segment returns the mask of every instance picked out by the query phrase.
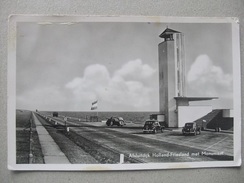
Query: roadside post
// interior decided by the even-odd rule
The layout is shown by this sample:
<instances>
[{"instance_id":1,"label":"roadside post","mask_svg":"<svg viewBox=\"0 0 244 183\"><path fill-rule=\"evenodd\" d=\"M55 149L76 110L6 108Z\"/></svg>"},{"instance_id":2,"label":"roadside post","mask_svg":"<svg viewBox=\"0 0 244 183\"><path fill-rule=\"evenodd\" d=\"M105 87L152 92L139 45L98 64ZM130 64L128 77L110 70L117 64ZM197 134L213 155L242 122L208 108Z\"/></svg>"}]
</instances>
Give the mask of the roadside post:
<instances>
[{"instance_id":1,"label":"roadside post","mask_svg":"<svg viewBox=\"0 0 244 183\"><path fill-rule=\"evenodd\" d=\"M64 119L65 124L65 128L66 132L69 132L69 127L67 127L67 116L65 116Z\"/></svg>"},{"instance_id":2,"label":"roadside post","mask_svg":"<svg viewBox=\"0 0 244 183\"><path fill-rule=\"evenodd\" d=\"M201 129L204 130L205 129L204 124L205 122L206 124L206 120L204 118L202 121L202 125Z\"/></svg>"},{"instance_id":3,"label":"roadside post","mask_svg":"<svg viewBox=\"0 0 244 183\"><path fill-rule=\"evenodd\" d=\"M65 127L67 126L67 117L66 116L64 117Z\"/></svg>"},{"instance_id":4,"label":"roadside post","mask_svg":"<svg viewBox=\"0 0 244 183\"><path fill-rule=\"evenodd\" d=\"M124 154L120 154L120 164L123 164L124 162Z\"/></svg>"},{"instance_id":5,"label":"roadside post","mask_svg":"<svg viewBox=\"0 0 244 183\"><path fill-rule=\"evenodd\" d=\"M32 126L33 120L31 117L30 122L30 138L29 136L30 141L29 154L29 164L32 164L33 160L33 154L32 150L33 142L33 135Z\"/></svg>"}]
</instances>

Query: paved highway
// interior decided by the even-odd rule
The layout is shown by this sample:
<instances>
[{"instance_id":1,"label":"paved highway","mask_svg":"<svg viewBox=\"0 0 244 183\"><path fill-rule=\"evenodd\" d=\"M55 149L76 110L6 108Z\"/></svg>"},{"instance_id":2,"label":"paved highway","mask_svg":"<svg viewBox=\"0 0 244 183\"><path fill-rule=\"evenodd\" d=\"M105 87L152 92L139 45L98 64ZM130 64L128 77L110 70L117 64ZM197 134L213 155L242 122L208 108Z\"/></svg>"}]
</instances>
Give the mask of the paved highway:
<instances>
[{"instance_id":1,"label":"paved highway","mask_svg":"<svg viewBox=\"0 0 244 183\"><path fill-rule=\"evenodd\" d=\"M201 135L193 136L189 135L187 136L183 136L180 129L172 131L165 130L164 133L150 134L142 134L142 125L130 123L123 127L107 127L105 123L99 122L81 122L72 120L72 122L68 120L67 125L71 128L69 129L83 138L88 139L95 143L105 147L107 147L127 156L138 159L144 162L198 162L205 161L228 160L233 160L233 135L225 133L206 132L204 131ZM63 125L64 123L63 118L53 118L49 116L50 118L54 119Z\"/></svg>"}]
</instances>

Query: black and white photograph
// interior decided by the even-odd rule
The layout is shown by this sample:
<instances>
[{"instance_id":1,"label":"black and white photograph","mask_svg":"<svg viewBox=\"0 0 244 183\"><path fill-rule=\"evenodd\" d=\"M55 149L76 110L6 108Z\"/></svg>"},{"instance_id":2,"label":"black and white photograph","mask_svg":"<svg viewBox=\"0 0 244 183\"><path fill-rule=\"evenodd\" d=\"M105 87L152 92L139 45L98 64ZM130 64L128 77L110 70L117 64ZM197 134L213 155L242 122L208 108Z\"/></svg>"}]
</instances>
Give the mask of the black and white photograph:
<instances>
[{"instance_id":1,"label":"black and white photograph","mask_svg":"<svg viewBox=\"0 0 244 183\"><path fill-rule=\"evenodd\" d=\"M8 93L8 161L9 169L16 170L126 170L216 167L241 166L241 112L239 26L237 19L231 18L130 17L68 16L17 16L11 16L9 22Z\"/></svg>"}]
</instances>

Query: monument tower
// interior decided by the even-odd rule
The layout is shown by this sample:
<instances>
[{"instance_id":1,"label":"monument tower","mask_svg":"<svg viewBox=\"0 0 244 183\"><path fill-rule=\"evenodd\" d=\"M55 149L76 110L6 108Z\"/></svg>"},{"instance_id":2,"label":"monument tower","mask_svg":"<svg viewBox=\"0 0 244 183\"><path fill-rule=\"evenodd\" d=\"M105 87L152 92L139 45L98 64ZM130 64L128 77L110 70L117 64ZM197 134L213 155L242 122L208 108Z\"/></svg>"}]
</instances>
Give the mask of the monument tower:
<instances>
[{"instance_id":1,"label":"monument tower","mask_svg":"<svg viewBox=\"0 0 244 183\"><path fill-rule=\"evenodd\" d=\"M169 127L177 127L178 125L177 120L178 122L176 111L176 101L173 97L183 97L185 94L185 74L184 69L185 71L184 39L183 34L177 31L168 28L159 36L165 40L159 44L158 48L159 54L159 73L160 105L160 112L165 114L165 119Z\"/></svg>"},{"instance_id":2,"label":"monument tower","mask_svg":"<svg viewBox=\"0 0 244 183\"><path fill-rule=\"evenodd\" d=\"M183 33L167 28L161 33L159 37L165 39L158 45L159 61L159 92L160 114L164 114L165 118L166 125L169 127L181 127L184 123L188 122L193 121L212 111L212 106L190 106L188 102L197 101L217 99L217 97L186 97L185 74L185 58L184 41L184 37Z\"/></svg>"}]
</instances>

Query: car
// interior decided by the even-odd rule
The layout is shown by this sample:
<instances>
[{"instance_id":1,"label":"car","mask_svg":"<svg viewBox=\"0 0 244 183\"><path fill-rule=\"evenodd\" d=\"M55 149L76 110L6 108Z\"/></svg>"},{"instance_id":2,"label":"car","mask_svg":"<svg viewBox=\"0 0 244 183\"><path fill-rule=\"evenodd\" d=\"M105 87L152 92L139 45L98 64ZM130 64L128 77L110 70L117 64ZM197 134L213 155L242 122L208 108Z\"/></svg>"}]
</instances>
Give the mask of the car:
<instances>
[{"instance_id":1,"label":"car","mask_svg":"<svg viewBox=\"0 0 244 183\"><path fill-rule=\"evenodd\" d=\"M182 130L183 135L189 134L198 135L196 134L201 134L201 127L196 124L196 122L187 122L189 123L185 123L185 125Z\"/></svg>"},{"instance_id":2,"label":"car","mask_svg":"<svg viewBox=\"0 0 244 183\"><path fill-rule=\"evenodd\" d=\"M58 117L58 112L53 112L53 117Z\"/></svg>"},{"instance_id":3,"label":"car","mask_svg":"<svg viewBox=\"0 0 244 183\"><path fill-rule=\"evenodd\" d=\"M126 125L124 119L121 117L113 117L109 118L106 122L106 125L109 126L117 125L118 126L122 126Z\"/></svg>"},{"instance_id":4,"label":"car","mask_svg":"<svg viewBox=\"0 0 244 183\"><path fill-rule=\"evenodd\" d=\"M156 134L158 132L163 132L163 131L165 127L162 125L156 120L147 120L144 125L143 129L143 133L152 133Z\"/></svg>"}]
</instances>

